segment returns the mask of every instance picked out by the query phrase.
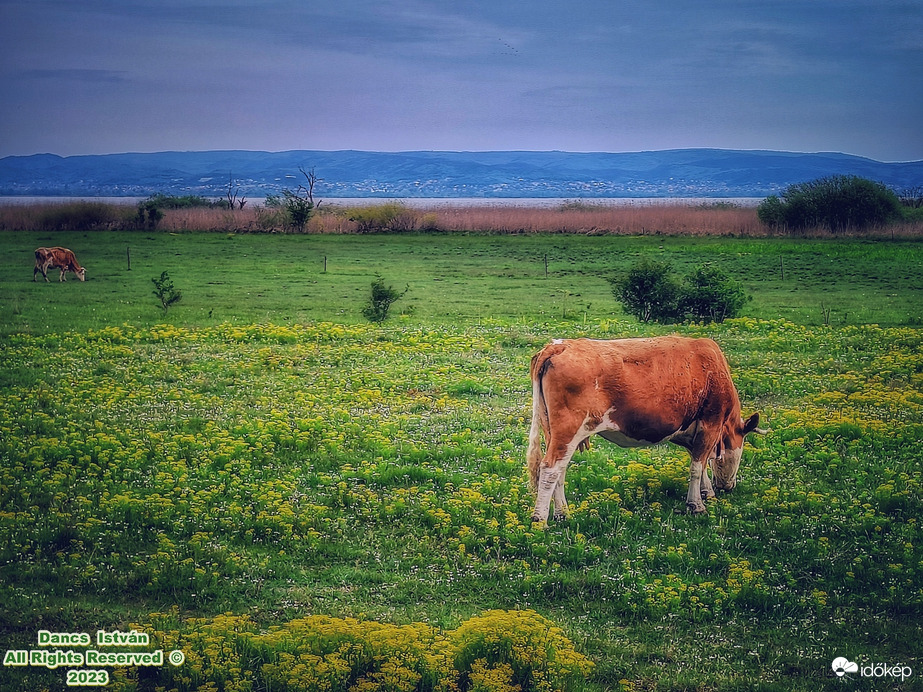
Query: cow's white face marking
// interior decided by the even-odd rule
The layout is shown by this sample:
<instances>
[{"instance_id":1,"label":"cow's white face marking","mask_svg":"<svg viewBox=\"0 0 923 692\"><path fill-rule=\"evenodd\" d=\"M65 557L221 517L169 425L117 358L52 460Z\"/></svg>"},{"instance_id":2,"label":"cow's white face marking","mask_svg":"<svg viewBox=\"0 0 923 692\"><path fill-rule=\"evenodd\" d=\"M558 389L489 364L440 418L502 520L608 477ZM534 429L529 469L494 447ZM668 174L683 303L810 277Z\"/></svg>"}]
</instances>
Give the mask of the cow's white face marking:
<instances>
[{"instance_id":1,"label":"cow's white face marking","mask_svg":"<svg viewBox=\"0 0 923 692\"><path fill-rule=\"evenodd\" d=\"M758 430L759 414L755 413L746 421L740 419L739 423L726 422L724 431L715 460L712 465L715 486L719 489L730 490L736 486L736 479L742 456L743 447L746 436L751 432Z\"/></svg>"},{"instance_id":2,"label":"cow's white face marking","mask_svg":"<svg viewBox=\"0 0 923 692\"><path fill-rule=\"evenodd\" d=\"M712 466L715 488L722 490L730 490L734 488L736 484L736 478L742 456L743 446L741 440L741 446L736 448L725 448L721 456L716 458Z\"/></svg>"}]
</instances>

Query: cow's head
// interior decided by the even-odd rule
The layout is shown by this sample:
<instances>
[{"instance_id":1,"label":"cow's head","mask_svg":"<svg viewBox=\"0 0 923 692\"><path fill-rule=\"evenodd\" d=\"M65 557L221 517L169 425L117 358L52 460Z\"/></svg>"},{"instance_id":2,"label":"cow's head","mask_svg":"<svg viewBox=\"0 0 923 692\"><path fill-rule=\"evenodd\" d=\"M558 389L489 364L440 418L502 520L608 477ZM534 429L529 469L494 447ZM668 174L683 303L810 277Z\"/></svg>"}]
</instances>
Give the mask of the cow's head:
<instances>
[{"instance_id":1,"label":"cow's head","mask_svg":"<svg viewBox=\"0 0 923 692\"><path fill-rule=\"evenodd\" d=\"M743 446L746 435L752 432L765 433L757 427L759 422L759 414L755 413L745 421L741 418L728 420L725 425L724 431L716 449L716 454L712 464L714 487L721 490L730 490L735 487L737 474L741 460Z\"/></svg>"},{"instance_id":2,"label":"cow's head","mask_svg":"<svg viewBox=\"0 0 923 692\"><path fill-rule=\"evenodd\" d=\"M85 281L86 277L86 267L82 267L74 272L80 281Z\"/></svg>"}]
</instances>

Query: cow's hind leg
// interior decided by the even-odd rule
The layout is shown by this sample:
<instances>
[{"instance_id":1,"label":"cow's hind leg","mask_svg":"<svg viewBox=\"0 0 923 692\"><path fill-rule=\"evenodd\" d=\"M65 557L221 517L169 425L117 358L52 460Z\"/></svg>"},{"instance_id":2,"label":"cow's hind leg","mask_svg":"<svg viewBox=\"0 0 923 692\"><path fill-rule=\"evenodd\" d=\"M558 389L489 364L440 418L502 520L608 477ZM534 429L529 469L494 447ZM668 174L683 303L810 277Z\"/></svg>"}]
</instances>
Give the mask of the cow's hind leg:
<instances>
[{"instance_id":1,"label":"cow's hind leg","mask_svg":"<svg viewBox=\"0 0 923 692\"><path fill-rule=\"evenodd\" d=\"M565 488L565 478L567 469L566 466L560 470L561 472L552 495L554 506L552 517L553 521L564 521L568 515L568 508L564 490Z\"/></svg>"},{"instance_id":2,"label":"cow's hind leg","mask_svg":"<svg viewBox=\"0 0 923 692\"><path fill-rule=\"evenodd\" d=\"M566 518L567 506L564 491L564 481L567 467L577 446L587 435L579 436L578 430L563 436L558 433L552 433L539 476L536 501L532 517L533 522L543 522L547 521L552 500L555 506L553 518L557 521Z\"/></svg>"},{"instance_id":3,"label":"cow's hind leg","mask_svg":"<svg viewBox=\"0 0 923 692\"><path fill-rule=\"evenodd\" d=\"M538 484L536 502L532 517L532 522L543 522L547 521L549 510L553 495L558 492L558 484L563 474L560 465L556 465L552 467L545 466L541 470Z\"/></svg>"}]
</instances>

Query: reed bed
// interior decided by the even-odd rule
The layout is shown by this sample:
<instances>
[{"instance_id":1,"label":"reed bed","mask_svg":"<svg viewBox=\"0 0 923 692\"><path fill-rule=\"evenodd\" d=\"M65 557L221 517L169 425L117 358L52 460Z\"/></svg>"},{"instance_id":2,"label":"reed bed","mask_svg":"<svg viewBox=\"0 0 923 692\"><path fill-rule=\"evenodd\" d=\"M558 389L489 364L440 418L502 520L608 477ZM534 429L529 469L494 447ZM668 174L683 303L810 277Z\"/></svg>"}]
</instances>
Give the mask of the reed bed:
<instances>
[{"instance_id":1,"label":"reed bed","mask_svg":"<svg viewBox=\"0 0 923 692\"><path fill-rule=\"evenodd\" d=\"M542 233L645 235L690 235L762 237L770 231L759 222L754 208L693 206L680 204L641 206L589 205L565 205L549 208L533 206L447 206L413 208L402 206L396 214L384 216L378 226L369 227L356 220L361 211L395 204L391 202L360 207L342 207L334 203L320 208L308 223L305 232L327 234L371 232L481 232L505 234ZM275 211L259 207L233 211L209 209L166 210L159 227L167 230L234 231L261 232L285 231L284 224Z\"/></svg>"},{"instance_id":2,"label":"reed bed","mask_svg":"<svg viewBox=\"0 0 923 692\"><path fill-rule=\"evenodd\" d=\"M620 205L566 204L556 208L491 206L487 207L445 207L426 212L425 216L436 229L446 231L464 231L477 230L505 233L530 233L534 232L635 235L661 234L668 235L713 235L724 236L737 235L758 236L766 234L766 230L758 220L755 208L728 206L694 206L683 204L645 205Z\"/></svg>"},{"instance_id":3,"label":"reed bed","mask_svg":"<svg viewBox=\"0 0 923 692\"><path fill-rule=\"evenodd\" d=\"M303 231L310 234L346 234L380 232L416 232L521 234L550 233L594 235L644 235L746 237L812 237L914 238L923 236L923 221L910 221L889 225L835 232L823 227L790 233L787 229L769 227L759 221L755 207L725 203L621 205L576 201L553 207L496 205L484 206L447 205L410 207L397 202L371 201L365 206L340 206L333 200L319 207ZM0 205L0 230L60 231L65 230L152 230L138 218L135 206L90 201L76 202ZM173 232L291 233L280 210L253 205L237 210L214 208L165 209L155 229Z\"/></svg>"}]
</instances>

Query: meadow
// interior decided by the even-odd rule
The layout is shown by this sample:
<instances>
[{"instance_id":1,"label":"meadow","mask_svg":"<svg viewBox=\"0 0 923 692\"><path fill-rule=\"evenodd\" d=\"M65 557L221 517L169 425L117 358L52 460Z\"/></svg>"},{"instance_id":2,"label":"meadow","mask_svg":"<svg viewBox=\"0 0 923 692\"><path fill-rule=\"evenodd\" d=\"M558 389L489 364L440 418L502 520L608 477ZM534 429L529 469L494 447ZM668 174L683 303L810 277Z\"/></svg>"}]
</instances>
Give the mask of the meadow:
<instances>
[{"instance_id":1,"label":"meadow","mask_svg":"<svg viewBox=\"0 0 923 692\"><path fill-rule=\"evenodd\" d=\"M0 298L0 651L35 648L36 632L140 631L152 636L151 649L183 651L184 665L107 669L109 689L317 690L718 690L919 689L923 666L923 552L919 522L923 513L923 242L636 236L438 234L301 236L148 232L17 232L2 233ZM533 525L524 458L530 411L529 357L551 338L640 336L673 333L714 337L727 353L746 414L758 409L769 432L746 448L737 487L711 504L705 518L682 513L688 469L687 453L670 447L623 450L601 441L577 458L567 477L572 516L565 524ZM715 261L753 294L744 316L718 325L645 326L622 314L605 280L646 254L669 259L679 268ZM31 252L38 245L66 245L87 268L88 282L30 282ZM383 325L367 324L360 310L376 273L407 293ZM2 689L62 689L65 669L2 666ZM841 655L863 666L908 666L912 677L835 677L830 663ZM184 298L166 313L157 306L151 279L167 270Z\"/></svg>"}]
</instances>

